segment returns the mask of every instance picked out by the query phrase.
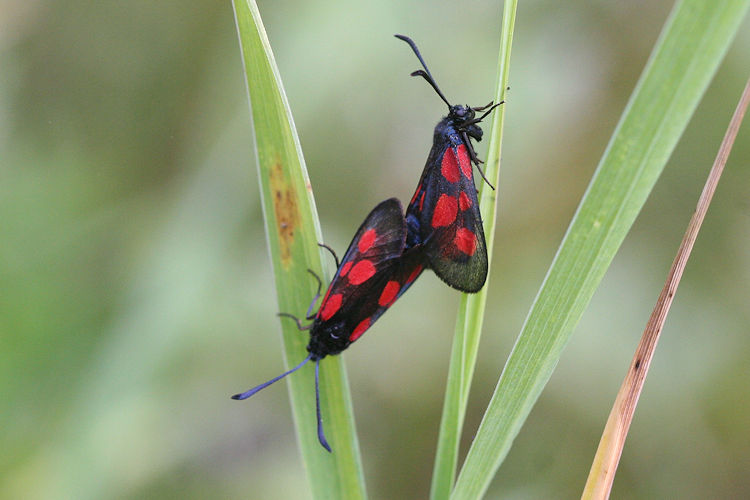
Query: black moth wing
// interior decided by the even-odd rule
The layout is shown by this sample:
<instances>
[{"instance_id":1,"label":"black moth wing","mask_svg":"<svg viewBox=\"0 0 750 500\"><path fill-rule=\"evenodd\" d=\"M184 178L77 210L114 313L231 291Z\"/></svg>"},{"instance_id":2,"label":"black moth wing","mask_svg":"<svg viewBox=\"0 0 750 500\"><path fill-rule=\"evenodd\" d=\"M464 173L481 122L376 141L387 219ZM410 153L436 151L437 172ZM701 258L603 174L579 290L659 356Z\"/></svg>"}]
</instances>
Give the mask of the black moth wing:
<instances>
[{"instance_id":1,"label":"black moth wing","mask_svg":"<svg viewBox=\"0 0 750 500\"><path fill-rule=\"evenodd\" d=\"M318 358L340 352L363 333L388 307L380 304L383 292L391 279L397 274L404 274L404 263L402 259L406 240L406 225L401 204L395 197L378 204L370 213L360 227L348 248L316 314L312 329L309 350Z\"/></svg>"},{"instance_id":2,"label":"black moth wing","mask_svg":"<svg viewBox=\"0 0 750 500\"><path fill-rule=\"evenodd\" d=\"M488 269L487 252L476 188L473 179L473 166L465 143L448 119L444 119L436 128L433 146L417 189L406 211L407 227L407 247L421 245L431 268L441 280L452 287L465 292L473 293L479 291L485 283Z\"/></svg>"}]
</instances>

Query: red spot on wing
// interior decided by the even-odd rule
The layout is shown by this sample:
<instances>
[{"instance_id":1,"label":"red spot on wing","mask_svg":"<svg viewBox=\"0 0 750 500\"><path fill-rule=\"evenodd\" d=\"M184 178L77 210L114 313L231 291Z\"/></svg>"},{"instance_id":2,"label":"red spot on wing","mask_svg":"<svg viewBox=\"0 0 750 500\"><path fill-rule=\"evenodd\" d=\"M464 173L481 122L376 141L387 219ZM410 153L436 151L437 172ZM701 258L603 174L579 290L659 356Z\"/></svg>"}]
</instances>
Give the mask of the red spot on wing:
<instances>
[{"instance_id":1,"label":"red spot on wing","mask_svg":"<svg viewBox=\"0 0 750 500\"><path fill-rule=\"evenodd\" d=\"M466 254L470 256L474 254L476 250L476 235L471 231L465 228L459 228L456 232L454 243L459 250Z\"/></svg>"},{"instance_id":2,"label":"red spot on wing","mask_svg":"<svg viewBox=\"0 0 750 500\"><path fill-rule=\"evenodd\" d=\"M442 193L435 206L431 223L433 228L450 225L456 219L458 208L458 204L456 198Z\"/></svg>"},{"instance_id":3,"label":"red spot on wing","mask_svg":"<svg viewBox=\"0 0 750 500\"><path fill-rule=\"evenodd\" d=\"M394 302L401 287L397 281L389 281L384 288L378 300L378 304L383 307L389 306Z\"/></svg>"},{"instance_id":4,"label":"red spot on wing","mask_svg":"<svg viewBox=\"0 0 750 500\"><path fill-rule=\"evenodd\" d=\"M340 309L343 297L341 294L334 294L324 301L319 313L320 318L325 321L329 320L336 312Z\"/></svg>"},{"instance_id":5,"label":"red spot on wing","mask_svg":"<svg viewBox=\"0 0 750 500\"><path fill-rule=\"evenodd\" d=\"M352 332L349 339L352 343L356 340L371 326L371 318L366 318L359 323Z\"/></svg>"},{"instance_id":6,"label":"red spot on wing","mask_svg":"<svg viewBox=\"0 0 750 500\"><path fill-rule=\"evenodd\" d=\"M349 282L353 285L358 285L366 281L375 274L376 269L375 268L371 261L365 259L358 262L354 265L349 274Z\"/></svg>"},{"instance_id":7,"label":"red spot on wing","mask_svg":"<svg viewBox=\"0 0 750 500\"><path fill-rule=\"evenodd\" d=\"M419 275L422 271L423 267L420 263L415 269L409 276L405 282L405 284L409 284L413 282Z\"/></svg>"},{"instance_id":8,"label":"red spot on wing","mask_svg":"<svg viewBox=\"0 0 750 500\"><path fill-rule=\"evenodd\" d=\"M376 239L377 235L376 231L373 229L368 229L362 236L358 244L358 248L360 253L364 253L371 248Z\"/></svg>"},{"instance_id":9,"label":"red spot on wing","mask_svg":"<svg viewBox=\"0 0 750 500\"><path fill-rule=\"evenodd\" d=\"M471 207L472 205L472 201L464 191L461 191L459 197L459 204L460 210L464 211Z\"/></svg>"},{"instance_id":10,"label":"red spot on wing","mask_svg":"<svg viewBox=\"0 0 750 500\"><path fill-rule=\"evenodd\" d=\"M332 288L332 287L329 286L323 299L321 303L321 308L323 304L325 304L331 292Z\"/></svg>"},{"instance_id":11,"label":"red spot on wing","mask_svg":"<svg viewBox=\"0 0 750 500\"><path fill-rule=\"evenodd\" d=\"M448 148L443 156L441 166L441 173L445 179L452 183L457 183L460 177L456 155L452 148Z\"/></svg>"},{"instance_id":12,"label":"red spot on wing","mask_svg":"<svg viewBox=\"0 0 750 500\"><path fill-rule=\"evenodd\" d=\"M353 264L353 261L349 261L344 263L341 267L339 274L340 277L344 277L349 271Z\"/></svg>"},{"instance_id":13,"label":"red spot on wing","mask_svg":"<svg viewBox=\"0 0 750 500\"><path fill-rule=\"evenodd\" d=\"M465 176L469 179L473 179L473 175L471 162L466 146L462 144L458 146L457 151L458 160L461 170Z\"/></svg>"},{"instance_id":14,"label":"red spot on wing","mask_svg":"<svg viewBox=\"0 0 750 500\"><path fill-rule=\"evenodd\" d=\"M419 202L419 210L422 211L425 197L426 192L422 192L422 195Z\"/></svg>"}]
</instances>

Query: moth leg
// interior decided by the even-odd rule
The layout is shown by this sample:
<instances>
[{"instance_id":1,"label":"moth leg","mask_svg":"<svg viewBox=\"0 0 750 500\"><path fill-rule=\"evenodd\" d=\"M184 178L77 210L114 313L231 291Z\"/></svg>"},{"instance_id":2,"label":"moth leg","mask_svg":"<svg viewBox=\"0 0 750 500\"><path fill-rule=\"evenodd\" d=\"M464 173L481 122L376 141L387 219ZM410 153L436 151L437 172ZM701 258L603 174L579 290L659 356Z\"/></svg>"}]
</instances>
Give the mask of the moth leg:
<instances>
[{"instance_id":1,"label":"moth leg","mask_svg":"<svg viewBox=\"0 0 750 500\"><path fill-rule=\"evenodd\" d=\"M478 171L483 179L492 190L495 190L495 187L489 182L484 173L478 164L476 166Z\"/></svg>"},{"instance_id":2,"label":"moth leg","mask_svg":"<svg viewBox=\"0 0 750 500\"><path fill-rule=\"evenodd\" d=\"M489 101L491 102L487 104L488 105L477 107L470 108L475 111L480 111L480 112L485 110L491 106L493 105L493 101Z\"/></svg>"},{"instance_id":3,"label":"moth leg","mask_svg":"<svg viewBox=\"0 0 750 500\"><path fill-rule=\"evenodd\" d=\"M482 170L479 165L483 162L477 157L470 139L465 131L462 131L461 134L463 140L467 147L471 162L475 164L483 180L488 184L493 191L495 188L489 181Z\"/></svg>"},{"instance_id":4,"label":"moth leg","mask_svg":"<svg viewBox=\"0 0 750 500\"><path fill-rule=\"evenodd\" d=\"M338 258L334 250L329 246L323 243L318 243L319 247L327 249L332 255L335 261L337 270L340 266L340 263Z\"/></svg>"},{"instance_id":5,"label":"moth leg","mask_svg":"<svg viewBox=\"0 0 750 500\"><path fill-rule=\"evenodd\" d=\"M481 122L485 118L497 107L506 102L503 100L493 105L492 103L486 106L477 108L471 108L476 111L482 111L486 109L488 110L484 114L477 118L472 119L466 122L462 123L462 126L466 126L477 123Z\"/></svg>"},{"instance_id":6,"label":"moth leg","mask_svg":"<svg viewBox=\"0 0 750 500\"><path fill-rule=\"evenodd\" d=\"M468 150L471 162L478 166L482 162L477 156L472 143L471 142L466 131L460 131L463 142L467 145L467 150Z\"/></svg>"},{"instance_id":7,"label":"moth leg","mask_svg":"<svg viewBox=\"0 0 750 500\"><path fill-rule=\"evenodd\" d=\"M280 312L282 313L277 313L277 316L282 317L287 317L292 319L296 322L298 329L302 331L311 329L312 328L312 324L308 325L302 325L301 320L292 314L286 313ZM312 318L307 318L310 319Z\"/></svg>"},{"instance_id":8,"label":"moth leg","mask_svg":"<svg viewBox=\"0 0 750 500\"><path fill-rule=\"evenodd\" d=\"M309 320L313 319L315 315L311 313L314 306L321 294L322 282L319 276L315 272L310 269L306 270L316 279L318 283L318 287L316 293L313 298L307 310L305 318Z\"/></svg>"}]
</instances>

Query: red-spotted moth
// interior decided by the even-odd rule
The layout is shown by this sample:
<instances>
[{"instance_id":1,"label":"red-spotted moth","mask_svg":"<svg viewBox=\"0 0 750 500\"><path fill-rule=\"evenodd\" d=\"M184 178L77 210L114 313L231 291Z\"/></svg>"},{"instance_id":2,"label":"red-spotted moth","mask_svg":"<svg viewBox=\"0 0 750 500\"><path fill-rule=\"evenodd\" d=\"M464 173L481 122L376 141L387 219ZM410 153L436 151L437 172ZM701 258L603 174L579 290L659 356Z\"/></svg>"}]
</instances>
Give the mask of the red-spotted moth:
<instances>
[{"instance_id":1,"label":"red-spotted moth","mask_svg":"<svg viewBox=\"0 0 750 500\"><path fill-rule=\"evenodd\" d=\"M414 71L411 76L421 76L432 86L442 100L448 105L449 113L435 127L433 144L417 188L406 211L407 231L407 248L421 248L426 258L426 266L432 269L438 277L450 286L465 292L473 293L479 291L485 283L488 269L487 251L473 174L474 163L485 181L491 187L480 167L470 139L481 140L483 132L478 124L500 103L479 107L451 105L440 90L428 69L415 43L408 36L394 35L410 45L425 70ZM477 118L476 112L486 111Z\"/></svg>"},{"instance_id":2,"label":"red-spotted moth","mask_svg":"<svg viewBox=\"0 0 750 500\"><path fill-rule=\"evenodd\" d=\"M312 316L310 312L319 297L319 292L313 299L305 319L313 321L307 326L294 316L284 313L280 315L295 319L300 330L310 330L310 340L307 347L308 355L300 364L283 374L232 398L240 400L248 398L262 389L299 369L310 361L315 361L315 384L318 436L321 445L331 451L324 434L319 403L319 361L328 355L334 355L340 353L361 336L412 284L423 270L422 257L418 249L406 250L406 225L401 204L395 197L378 204L369 214L358 230L343 258L316 313Z\"/></svg>"},{"instance_id":3,"label":"red-spotted moth","mask_svg":"<svg viewBox=\"0 0 750 500\"><path fill-rule=\"evenodd\" d=\"M416 190L404 215L399 201L394 198L382 202L372 210L358 230L341 262L337 262L337 270L315 314L310 314L320 295L321 281L317 276L319 287L305 318L313 322L304 326L299 318L285 313L279 314L296 320L299 329L311 331L307 357L289 371L232 398L240 400L248 398L268 386L299 369L310 361L315 362L315 388L318 437L320 444L330 452L331 448L325 437L321 418L319 388L319 361L327 356L340 353L361 336L411 285L425 268L431 268L447 284L462 291L477 292L485 284L488 267L486 246L473 176L473 163L489 185L481 170L470 139L481 140L483 132L478 125L498 104L479 107L451 105L437 86L414 42L406 36L395 35L410 45L425 69L413 72L411 76L422 76L435 90L449 108L449 114L436 125L433 146ZM477 119L476 112L486 111Z\"/></svg>"}]
</instances>

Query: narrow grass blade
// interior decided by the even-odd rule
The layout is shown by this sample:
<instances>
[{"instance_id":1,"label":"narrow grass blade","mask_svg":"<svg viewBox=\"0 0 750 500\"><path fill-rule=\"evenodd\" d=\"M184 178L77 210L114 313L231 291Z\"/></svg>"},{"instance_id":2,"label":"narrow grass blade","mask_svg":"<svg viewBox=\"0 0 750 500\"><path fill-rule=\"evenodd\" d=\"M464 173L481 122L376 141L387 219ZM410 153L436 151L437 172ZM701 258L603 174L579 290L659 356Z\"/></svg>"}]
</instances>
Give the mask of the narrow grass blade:
<instances>
[{"instance_id":1,"label":"narrow grass blade","mask_svg":"<svg viewBox=\"0 0 750 500\"><path fill-rule=\"evenodd\" d=\"M316 284L307 272L309 268L321 275L320 231L313 196L291 114L255 0L234 0L234 8L245 69L253 122L266 229L275 277L280 310L298 315L303 314L316 290ZM346 376L340 355L321 361L321 402L325 431L334 453L327 452L318 444L316 422L314 384L314 365L310 364L287 379L301 452L314 499L366 498L363 475ZM307 334L298 332L293 321L282 321L285 361L287 366L299 363L306 355Z\"/></svg>"},{"instance_id":2,"label":"narrow grass blade","mask_svg":"<svg viewBox=\"0 0 750 500\"><path fill-rule=\"evenodd\" d=\"M696 210L690 222L669 272L667 279L643 333L635 354L609 416L603 433L581 499L608 499L622 451L647 374L669 311L698 234L717 186L750 100L750 81L749 79L736 109L698 202Z\"/></svg>"},{"instance_id":3,"label":"narrow grass blade","mask_svg":"<svg viewBox=\"0 0 750 500\"><path fill-rule=\"evenodd\" d=\"M505 367L456 483L452 499L477 499L484 494L527 416L549 378L586 306L651 190L735 35L749 4L748 0L685 0L677 2L659 39L549 270Z\"/></svg>"},{"instance_id":4,"label":"narrow grass blade","mask_svg":"<svg viewBox=\"0 0 750 500\"><path fill-rule=\"evenodd\" d=\"M431 496L433 500L448 499L454 483L462 428L480 339L489 282L489 272L486 284L477 294L463 294L460 301L451 357L432 481ZM504 5L495 102L503 100L508 82L511 48L517 4L517 0L507 0ZM484 168L485 174L490 182L499 190L499 168L503 126L506 104L497 108L493 115L488 155ZM482 183L479 200L484 226L490 269L492 252L494 242L497 200L497 191Z\"/></svg>"}]
</instances>

